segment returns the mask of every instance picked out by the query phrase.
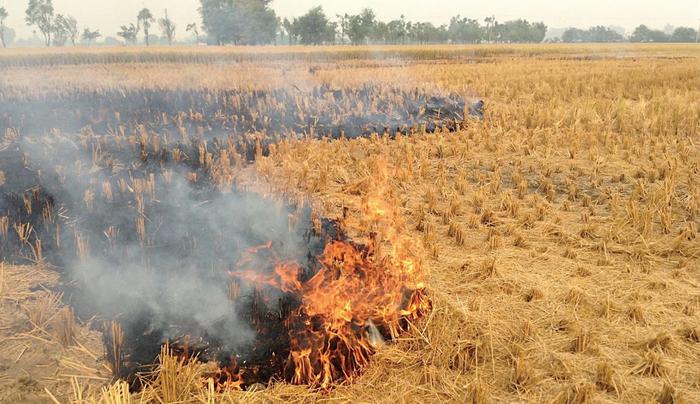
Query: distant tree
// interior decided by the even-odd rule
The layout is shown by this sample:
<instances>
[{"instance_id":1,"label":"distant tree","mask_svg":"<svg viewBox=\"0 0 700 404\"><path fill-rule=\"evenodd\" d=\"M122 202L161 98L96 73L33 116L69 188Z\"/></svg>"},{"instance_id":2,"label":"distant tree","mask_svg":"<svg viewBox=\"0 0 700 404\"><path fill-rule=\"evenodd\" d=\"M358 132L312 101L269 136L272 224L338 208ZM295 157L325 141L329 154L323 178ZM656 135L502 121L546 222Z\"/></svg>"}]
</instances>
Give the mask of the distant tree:
<instances>
[{"instance_id":1,"label":"distant tree","mask_svg":"<svg viewBox=\"0 0 700 404\"><path fill-rule=\"evenodd\" d=\"M309 10L305 15L294 19L292 26L292 30L297 38L298 37L303 44L318 45L325 43L330 43L334 41L337 27L336 23L330 21L325 14L322 7L318 6Z\"/></svg>"},{"instance_id":2,"label":"distant tree","mask_svg":"<svg viewBox=\"0 0 700 404\"><path fill-rule=\"evenodd\" d=\"M341 43L345 43L349 29L349 17L350 17L347 13L342 15L341 14L337 14L336 16L338 20L339 31L340 41Z\"/></svg>"},{"instance_id":3,"label":"distant tree","mask_svg":"<svg viewBox=\"0 0 700 404\"><path fill-rule=\"evenodd\" d=\"M444 25L437 27L433 24L429 22L418 22L410 25L409 36L410 42L421 44L438 43L447 41L448 37L448 30L446 25Z\"/></svg>"},{"instance_id":4,"label":"distant tree","mask_svg":"<svg viewBox=\"0 0 700 404\"><path fill-rule=\"evenodd\" d=\"M233 40L233 36L230 29L235 22L235 12L232 0L200 0L200 6L199 11L203 21L203 27L207 33L211 41L217 45L222 45Z\"/></svg>"},{"instance_id":5,"label":"distant tree","mask_svg":"<svg viewBox=\"0 0 700 404\"><path fill-rule=\"evenodd\" d=\"M352 15L348 17L347 25L346 29L347 29L346 33L351 43L355 45L365 43L370 35L375 24L376 17L374 11L368 8L364 8L360 14L356 15Z\"/></svg>"},{"instance_id":6,"label":"distant tree","mask_svg":"<svg viewBox=\"0 0 700 404\"><path fill-rule=\"evenodd\" d=\"M649 28L645 25L639 25L635 30L630 38L630 42L668 42L669 38L663 31L657 30L653 30Z\"/></svg>"},{"instance_id":7,"label":"distant tree","mask_svg":"<svg viewBox=\"0 0 700 404\"><path fill-rule=\"evenodd\" d=\"M570 28L566 30L562 36L563 42L571 43L576 42L596 42L600 43L607 42L622 42L625 38L619 33L612 28L601 26L597 26L587 29L589 30L584 30L576 28Z\"/></svg>"},{"instance_id":8,"label":"distant tree","mask_svg":"<svg viewBox=\"0 0 700 404\"><path fill-rule=\"evenodd\" d=\"M168 13L166 8L163 18L159 19L159 23L163 36L168 39L168 44L172 46L173 39L175 34L176 26L174 22L169 18Z\"/></svg>"},{"instance_id":9,"label":"distant tree","mask_svg":"<svg viewBox=\"0 0 700 404\"><path fill-rule=\"evenodd\" d=\"M582 29L576 28L568 28L563 34L561 38L563 42L570 43L585 42L587 41L588 33Z\"/></svg>"},{"instance_id":10,"label":"distant tree","mask_svg":"<svg viewBox=\"0 0 700 404\"><path fill-rule=\"evenodd\" d=\"M53 28L53 37L52 42L54 46L61 47L65 45L69 38L69 34L68 27L69 23L66 18L62 14L57 14L54 21Z\"/></svg>"},{"instance_id":11,"label":"distant tree","mask_svg":"<svg viewBox=\"0 0 700 404\"><path fill-rule=\"evenodd\" d=\"M91 31L90 29L86 27L83 32L81 36L82 40L86 41L88 45L88 46L95 40L100 37L101 37L99 30Z\"/></svg>"},{"instance_id":12,"label":"distant tree","mask_svg":"<svg viewBox=\"0 0 700 404\"><path fill-rule=\"evenodd\" d=\"M496 24L494 28L495 36L497 41L508 43L539 43L543 41L546 35L547 28L544 23L531 23L526 20L518 19L519 20L508 21L502 24Z\"/></svg>"},{"instance_id":13,"label":"distant tree","mask_svg":"<svg viewBox=\"0 0 700 404\"><path fill-rule=\"evenodd\" d=\"M79 36L78 21L72 16L57 14L54 24L54 31L55 43L59 43L61 47L69 40L74 47Z\"/></svg>"},{"instance_id":14,"label":"distant tree","mask_svg":"<svg viewBox=\"0 0 700 404\"><path fill-rule=\"evenodd\" d=\"M271 7L272 0L237 0L241 2L240 24L242 28L239 41L244 44L264 44L273 42L276 36L278 20L275 12Z\"/></svg>"},{"instance_id":15,"label":"distant tree","mask_svg":"<svg viewBox=\"0 0 700 404\"><path fill-rule=\"evenodd\" d=\"M35 26L42 34L44 38L44 42L47 47L51 45L51 41L54 30L54 9L52 0L29 0L28 7L25 12L25 20L28 26Z\"/></svg>"},{"instance_id":16,"label":"distant tree","mask_svg":"<svg viewBox=\"0 0 700 404\"><path fill-rule=\"evenodd\" d=\"M2 43L3 49L7 47L5 36L6 29L5 24L5 20L9 15L4 7L0 7L0 42Z\"/></svg>"},{"instance_id":17,"label":"distant tree","mask_svg":"<svg viewBox=\"0 0 700 404\"><path fill-rule=\"evenodd\" d=\"M688 27L677 27L673 32L671 36L671 41L674 42L685 43L689 43L696 42L698 37L698 31L692 28Z\"/></svg>"},{"instance_id":18,"label":"distant tree","mask_svg":"<svg viewBox=\"0 0 700 404\"><path fill-rule=\"evenodd\" d=\"M186 26L186 32L191 32L195 35L196 39L196 42L199 43L199 33L198 28L196 23L191 23Z\"/></svg>"},{"instance_id":19,"label":"distant tree","mask_svg":"<svg viewBox=\"0 0 700 404\"><path fill-rule=\"evenodd\" d=\"M543 22L537 22L532 24L531 24L528 38L527 42L538 43L542 43L547 33L547 25Z\"/></svg>"},{"instance_id":20,"label":"distant tree","mask_svg":"<svg viewBox=\"0 0 700 404\"><path fill-rule=\"evenodd\" d=\"M132 23L128 25L123 25L120 27L121 31L117 32L117 36L118 36L124 39L125 43L136 43L138 32L137 26Z\"/></svg>"},{"instance_id":21,"label":"distant tree","mask_svg":"<svg viewBox=\"0 0 700 404\"><path fill-rule=\"evenodd\" d=\"M635 30L630 38L631 43L632 42L647 42L650 40L651 34L651 30L645 25L639 25Z\"/></svg>"},{"instance_id":22,"label":"distant tree","mask_svg":"<svg viewBox=\"0 0 700 404\"><path fill-rule=\"evenodd\" d=\"M7 47L12 46L16 39L16 33L14 29L7 27L5 29L5 40Z\"/></svg>"},{"instance_id":23,"label":"distant tree","mask_svg":"<svg viewBox=\"0 0 700 404\"><path fill-rule=\"evenodd\" d=\"M388 24L382 21L376 21L372 28L371 33L370 31L369 37L370 41L374 43L387 43L389 36Z\"/></svg>"},{"instance_id":24,"label":"distant tree","mask_svg":"<svg viewBox=\"0 0 700 404\"><path fill-rule=\"evenodd\" d=\"M589 28L588 33L588 41L601 43L606 42L620 42L624 41L624 37L613 29L602 26L597 26Z\"/></svg>"},{"instance_id":25,"label":"distant tree","mask_svg":"<svg viewBox=\"0 0 700 404\"><path fill-rule=\"evenodd\" d=\"M477 43L481 41L484 36L484 28L481 27L478 21L473 19L463 18L459 15L458 15L450 20L450 24L448 28L448 38L454 43Z\"/></svg>"},{"instance_id":26,"label":"distant tree","mask_svg":"<svg viewBox=\"0 0 700 404\"><path fill-rule=\"evenodd\" d=\"M288 44L291 45L296 44L298 37L297 28L294 23L294 22L286 18L285 17L281 24L282 29L286 36L288 40Z\"/></svg>"},{"instance_id":27,"label":"distant tree","mask_svg":"<svg viewBox=\"0 0 700 404\"><path fill-rule=\"evenodd\" d=\"M390 21L387 25L387 41L394 44L405 44L407 39L408 34L407 29L407 23L404 15L401 15L400 19Z\"/></svg>"},{"instance_id":28,"label":"distant tree","mask_svg":"<svg viewBox=\"0 0 700 404\"><path fill-rule=\"evenodd\" d=\"M487 39L489 43L491 43L493 39L493 35L497 22L495 16L485 17L484 21L486 25L486 30L487 34L486 39Z\"/></svg>"},{"instance_id":29,"label":"distant tree","mask_svg":"<svg viewBox=\"0 0 700 404\"><path fill-rule=\"evenodd\" d=\"M270 5L272 0L200 0L201 6L199 10L202 17L203 26L209 36L211 42L220 45L227 43L253 45L270 43L275 40L279 20Z\"/></svg>"},{"instance_id":30,"label":"distant tree","mask_svg":"<svg viewBox=\"0 0 700 404\"><path fill-rule=\"evenodd\" d=\"M150 44L149 37L149 32L151 25L154 21L154 17L148 8L144 8L137 14L137 25L143 28L144 34L144 39L147 46L151 45Z\"/></svg>"}]
</instances>

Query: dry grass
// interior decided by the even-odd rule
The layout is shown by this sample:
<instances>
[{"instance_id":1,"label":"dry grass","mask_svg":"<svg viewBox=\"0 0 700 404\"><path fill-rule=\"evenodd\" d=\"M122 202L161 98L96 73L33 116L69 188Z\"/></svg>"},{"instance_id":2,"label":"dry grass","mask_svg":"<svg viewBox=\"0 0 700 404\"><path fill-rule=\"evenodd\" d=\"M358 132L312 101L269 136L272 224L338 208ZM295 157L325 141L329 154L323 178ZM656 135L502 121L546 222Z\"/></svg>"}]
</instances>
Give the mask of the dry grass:
<instances>
[{"instance_id":1,"label":"dry grass","mask_svg":"<svg viewBox=\"0 0 700 404\"><path fill-rule=\"evenodd\" d=\"M433 402L548 402L573 403L604 402L700 402L700 274L700 246L696 235L700 224L700 138L700 81L696 58L672 60L650 56L656 52L676 53L677 48L655 48L640 59L552 60L555 55L506 59L478 64L410 64L406 66L330 63L312 77L294 64L287 78L346 85L374 80L484 97L489 105L485 123L473 123L458 133L333 141L303 140L278 144L271 156L259 159L241 178L268 191L310 194L327 216L357 215L373 180L373 163L386 161L390 175L389 195L407 222L406 231L424 244L434 310L395 343L382 347L362 376L326 392L275 382L251 392L216 392L206 381L196 380L201 369L186 365L164 352L153 384L130 398L121 382L103 390L80 382L66 398L79 402L264 402L276 401ZM209 77L197 80L195 67L112 66L98 69L94 77L110 86L121 73L126 86L136 85L139 76L159 85L175 79L200 85L224 85L225 79L239 79L274 70L268 66L248 66L232 73L215 66L202 67ZM251 79L250 86L283 85L284 77L273 72L267 84ZM49 74L47 86L73 81L58 77L76 67ZM15 89L26 85L24 72L11 69ZM0 297L7 280L0 269Z\"/></svg>"},{"instance_id":2,"label":"dry grass","mask_svg":"<svg viewBox=\"0 0 700 404\"><path fill-rule=\"evenodd\" d=\"M29 66L73 64L155 63L209 64L239 62L288 62L292 61L321 62L361 61L368 60L380 61L397 59L427 61L462 59L478 60L505 57L530 57L591 59L633 57L688 57L697 55L697 47L690 44L639 44L622 43L618 44L520 44L516 45L502 44L480 45L425 45L399 46L395 45L373 46L325 46L205 47L183 46L171 47L161 46L99 47L12 49L0 49L0 66Z\"/></svg>"},{"instance_id":3,"label":"dry grass","mask_svg":"<svg viewBox=\"0 0 700 404\"><path fill-rule=\"evenodd\" d=\"M70 380L75 377L85 387L97 388L110 380L99 358L101 349L99 333L89 330L87 326L76 322L72 310L60 303L60 297L46 290L58 284L58 276L54 271L41 267L8 266L0 263L0 350L0 402L46 402L45 388L57 397L67 397L71 391Z\"/></svg>"}]
</instances>

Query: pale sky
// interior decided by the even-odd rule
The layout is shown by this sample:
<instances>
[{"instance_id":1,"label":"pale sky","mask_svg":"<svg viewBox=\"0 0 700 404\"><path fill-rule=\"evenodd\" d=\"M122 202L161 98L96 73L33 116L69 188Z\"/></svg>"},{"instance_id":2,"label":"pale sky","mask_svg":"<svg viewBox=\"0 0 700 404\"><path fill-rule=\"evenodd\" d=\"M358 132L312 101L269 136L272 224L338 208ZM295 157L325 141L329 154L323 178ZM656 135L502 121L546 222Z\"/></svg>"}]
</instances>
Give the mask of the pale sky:
<instances>
[{"instance_id":1,"label":"pale sky","mask_svg":"<svg viewBox=\"0 0 700 404\"><path fill-rule=\"evenodd\" d=\"M428 21L438 25L449 22L450 17L457 14L482 20L486 16L495 15L498 21L523 18L533 21L544 21L549 27L560 28L574 26L585 28L592 25L619 25L630 31L639 24L645 24L651 27L661 29L666 25L699 27L700 23L700 0L562 0L556 1L534 0L477 0L360 0L356 1L340 0L273 0L273 7L279 16L286 17L299 16L314 6L322 5L328 16L344 13L356 13L365 7L371 7L382 21L398 18L402 13L411 21ZM119 26L136 20L136 15L142 7L148 7L158 19L166 8L177 25L177 38L185 37L185 27L188 23L201 21L197 10L200 4L199 0L54 0L55 12L71 15L77 18L81 31L86 26L100 30L103 36L116 36ZM0 6L4 6L10 15L5 24L16 30L18 37L30 37L34 28L27 27L24 21L24 12L29 0L0 0Z\"/></svg>"}]
</instances>

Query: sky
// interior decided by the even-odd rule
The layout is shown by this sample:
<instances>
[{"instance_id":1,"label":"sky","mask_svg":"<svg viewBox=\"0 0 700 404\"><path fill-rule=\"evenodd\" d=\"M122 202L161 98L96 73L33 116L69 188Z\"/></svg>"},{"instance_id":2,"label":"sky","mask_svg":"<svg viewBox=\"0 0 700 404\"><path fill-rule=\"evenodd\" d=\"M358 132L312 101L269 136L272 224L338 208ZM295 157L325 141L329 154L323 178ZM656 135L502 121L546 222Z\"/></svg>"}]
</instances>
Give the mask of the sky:
<instances>
[{"instance_id":1,"label":"sky","mask_svg":"<svg viewBox=\"0 0 700 404\"><path fill-rule=\"evenodd\" d=\"M561 0L557 1L533 0L468 0L360 0L356 1L338 0L273 0L272 6L280 17L295 17L303 14L311 8L321 4L329 17L344 13L356 13L366 7L372 8L380 19L386 21L397 18L402 14L409 20L431 22L437 25L448 23L451 16L458 15L480 19L493 15L500 21L523 18L533 21L544 21L549 27L562 28L573 26L585 28L592 25L621 26L631 32L638 24L645 24L653 28L663 29L667 25L700 27L700 0L586 0ZM201 21L198 12L199 0L53 0L56 13L68 14L77 18L81 30L87 26L93 29L99 29L103 36L116 36L119 26L135 21L138 10L147 6L158 19L166 8L177 25L176 37L181 38L186 36L185 27L188 23ZM24 21L24 12L29 0L0 0L0 6L4 6L10 15L5 24L14 29L20 38L32 37L33 28L27 27Z\"/></svg>"}]
</instances>

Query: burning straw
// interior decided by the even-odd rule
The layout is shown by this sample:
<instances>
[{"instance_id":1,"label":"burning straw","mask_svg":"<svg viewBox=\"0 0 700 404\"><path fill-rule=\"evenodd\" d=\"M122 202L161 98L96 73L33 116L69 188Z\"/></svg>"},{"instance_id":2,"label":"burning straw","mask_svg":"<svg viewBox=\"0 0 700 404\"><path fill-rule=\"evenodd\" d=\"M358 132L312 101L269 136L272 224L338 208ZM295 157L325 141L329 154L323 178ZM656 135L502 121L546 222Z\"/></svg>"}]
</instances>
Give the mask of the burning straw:
<instances>
[{"instance_id":1,"label":"burning straw","mask_svg":"<svg viewBox=\"0 0 700 404\"><path fill-rule=\"evenodd\" d=\"M405 226L394 209L398 201L386 192L389 177L386 163L376 162L373 193L367 195L361 214L336 221L320 217L302 200L263 196L239 188L239 180L248 155L262 156L264 146L280 138L255 136L245 132L259 124L248 115L261 99L284 102L262 125L281 136L308 130L308 118L291 111L298 101L320 108L341 106L356 98L366 101L374 120L392 125L404 120L447 130L461 120L462 104L417 93L405 93L401 112L371 96L399 96L390 89L368 87L358 90L333 92L324 88L311 95L220 93L226 108L235 108L236 122L208 122L211 132L204 136L201 115L159 111L161 130L166 132L176 126L181 138L159 135L149 126L133 124L151 118L132 108L100 116L91 126L103 130L124 120L117 133L99 134L88 128L74 136L53 128L46 137L24 136L7 144L0 169L27 174L12 183L3 197L0 246L8 257L47 262L65 267L69 295L79 317L106 319L103 329L107 360L115 378L125 378L136 388L148 383L139 374L153 366L166 343L175 355L217 364L216 388L243 388L275 378L292 383L327 387L360 374L384 340L393 340L429 308L421 263L412 240L404 236ZM357 118L337 110L329 122L314 120L313 131L343 124L356 135L375 130ZM147 103L162 98L175 102L162 104L171 107L186 101L183 94L165 93L146 94ZM187 95L208 108L220 106L199 92ZM207 137L224 129L234 131L227 141ZM70 329L66 323L60 337L65 346L71 343ZM221 115L210 109L208 119ZM188 132L200 132L195 141ZM354 228L352 238L345 232Z\"/></svg>"}]
</instances>

